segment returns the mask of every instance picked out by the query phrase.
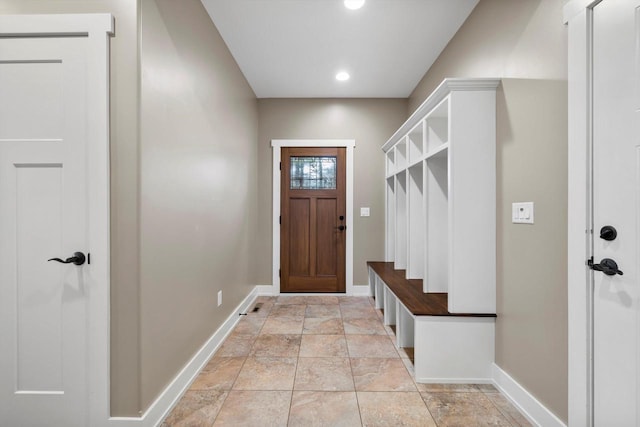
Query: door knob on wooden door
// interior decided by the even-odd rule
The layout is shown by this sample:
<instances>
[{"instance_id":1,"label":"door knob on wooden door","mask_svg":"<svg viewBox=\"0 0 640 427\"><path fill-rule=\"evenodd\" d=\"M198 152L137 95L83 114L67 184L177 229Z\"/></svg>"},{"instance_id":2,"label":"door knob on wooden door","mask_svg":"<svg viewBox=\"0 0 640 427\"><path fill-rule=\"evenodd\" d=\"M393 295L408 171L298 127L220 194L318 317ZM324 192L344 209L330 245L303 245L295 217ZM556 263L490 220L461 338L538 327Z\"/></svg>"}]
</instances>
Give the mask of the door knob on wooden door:
<instances>
[{"instance_id":1,"label":"door knob on wooden door","mask_svg":"<svg viewBox=\"0 0 640 427\"><path fill-rule=\"evenodd\" d=\"M338 229L339 231L343 231L347 228L346 227L345 225L341 225L335 228Z\"/></svg>"},{"instance_id":2,"label":"door knob on wooden door","mask_svg":"<svg viewBox=\"0 0 640 427\"><path fill-rule=\"evenodd\" d=\"M47 261L54 261L65 264L69 264L72 263L78 266L82 265L85 263L86 259L85 255L81 252L76 252L75 251L74 256L70 257L65 260L63 260L59 258L52 258Z\"/></svg>"}]
</instances>

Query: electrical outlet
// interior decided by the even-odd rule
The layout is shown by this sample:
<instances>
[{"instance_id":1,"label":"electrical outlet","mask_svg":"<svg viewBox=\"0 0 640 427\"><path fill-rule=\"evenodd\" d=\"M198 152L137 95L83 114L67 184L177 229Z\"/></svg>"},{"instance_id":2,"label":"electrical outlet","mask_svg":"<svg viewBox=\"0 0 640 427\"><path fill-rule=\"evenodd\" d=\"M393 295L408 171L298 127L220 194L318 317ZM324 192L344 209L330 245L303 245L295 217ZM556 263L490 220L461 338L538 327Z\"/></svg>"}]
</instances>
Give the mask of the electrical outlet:
<instances>
[{"instance_id":1,"label":"electrical outlet","mask_svg":"<svg viewBox=\"0 0 640 427\"><path fill-rule=\"evenodd\" d=\"M217 296L217 306L221 306L222 304L222 290L219 290Z\"/></svg>"},{"instance_id":2,"label":"electrical outlet","mask_svg":"<svg viewBox=\"0 0 640 427\"><path fill-rule=\"evenodd\" d=\"M534 224L534 202L518 202L516 203L512 203L512 223L517 223Z\"/></svg>"}]
</instances>

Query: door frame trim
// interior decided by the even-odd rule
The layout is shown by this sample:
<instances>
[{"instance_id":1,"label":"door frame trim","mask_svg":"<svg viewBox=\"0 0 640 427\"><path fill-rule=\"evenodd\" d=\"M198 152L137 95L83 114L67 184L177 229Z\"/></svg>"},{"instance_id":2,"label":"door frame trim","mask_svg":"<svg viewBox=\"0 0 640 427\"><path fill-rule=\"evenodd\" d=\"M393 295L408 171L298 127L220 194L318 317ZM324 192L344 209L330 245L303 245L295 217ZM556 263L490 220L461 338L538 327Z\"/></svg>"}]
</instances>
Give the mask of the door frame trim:
<instances>
[{"instance_id":1,"label":"door frame trim","mask_svg":"<svg viewBox=\"0 0 640 427\"><path fill-rule=\"evenodd\" d=\"M51 14L47 15L0 15L0 37L21 36L33 37L70 36L86 37L88 41L87 58L87 152L86 157L87 167L88 211L89 215L87 241L87 252L91 252L91 265L86 267L86 274L91 277L91 286L89 290L87 323L88 355L87 375L88 383L89 424L94 425L106 425L110 416L110 389L109 385L110 339L109 324L110 304L110 216L109 121L109 69L110 59L109 52L110 36L114 36L114 17L110 14Z\"/></svg>"},{"instance_id":2,"label":"door frame trim","mask_svg":"<svg viewBox=\"0 0 640 427\"><path fill-rule=\"evenodd\" d=\"M593 81L592 43L593 37L593 8L603 0L572 0L564 6L564 23L568 25L568 216L568 271L567 275L568 295L568 415L569 425L593 426L593 283L593 273L586 265L586 261L593 254L592 195L593 99L592 95Z\"/></svg>"},{"instance_id":3,"label":"door frame trim","mask_svg":"<svg viewBox=\"0 0 640 427\"><path fill-rule=\"evenodd\" d=\"M345 268L345 295L354 295L353 274L353 184L354 177L353 168L353 157L355 145L355 139L272 139L271 143L273 154L273 165L272 200L273 205L272 230L272 295L280 295L280 279L279 275L280 263L280 226L279 221L281 197L281 176L280 172L281 152L281 147L346 147L346 217Z\"/></svg>"}]
</instances>

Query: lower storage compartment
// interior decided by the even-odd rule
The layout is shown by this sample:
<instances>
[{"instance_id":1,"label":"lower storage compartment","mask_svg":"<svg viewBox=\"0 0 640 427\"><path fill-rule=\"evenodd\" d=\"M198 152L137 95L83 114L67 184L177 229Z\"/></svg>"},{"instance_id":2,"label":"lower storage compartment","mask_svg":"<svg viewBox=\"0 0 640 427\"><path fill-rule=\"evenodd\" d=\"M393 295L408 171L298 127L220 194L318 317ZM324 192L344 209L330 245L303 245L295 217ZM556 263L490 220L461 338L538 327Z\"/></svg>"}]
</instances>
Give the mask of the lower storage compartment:
<instances>
[{"instance_id":1,"label":"lower storage compartment","mask_svg":"<svg viewBox=\"0 0 640 427\"><path fill-rule=\"evenodd\" d=\"M495 345L495 318L472 318L452 317L420 316L415 318L415 378L417 382L426 383L479 383L490 382L491 376L491 367L494 361Z\"/></svg>"},{"instance_id":2,"label":"lower storage compartment","mask_svg":"<svg viewBox=\"0 0 640 427\"><path fill-rule=\"evenodd\" d=\"M447 311L446 294L427 294L415 291L415 287L421 288L421 284L399 278L399 274L389 275L388 265L377 266L385 263L370 263L369 272L370 288L375 298L376 308L383 310L385 324L395 332L395 346L408 355L413 364L415 380L421 383L491 383L491 367L494 361L495 343L495 315L487 314L452 314ZM378 274L376 267L384 274Z\"/></svg>"}]
</instances>

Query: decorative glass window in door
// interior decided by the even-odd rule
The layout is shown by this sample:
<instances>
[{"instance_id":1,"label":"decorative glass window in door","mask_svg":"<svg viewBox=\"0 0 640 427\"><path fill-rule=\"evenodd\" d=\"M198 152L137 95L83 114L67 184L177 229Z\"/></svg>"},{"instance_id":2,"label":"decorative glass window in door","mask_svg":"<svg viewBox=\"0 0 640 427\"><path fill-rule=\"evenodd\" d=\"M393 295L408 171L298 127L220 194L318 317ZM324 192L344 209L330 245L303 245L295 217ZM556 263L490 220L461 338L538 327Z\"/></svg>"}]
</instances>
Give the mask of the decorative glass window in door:
<instances>
[{"instance_id":1,"label":"decorative glass window in door","mask_svg":"<svg viewBox=\"0 0 640 427\"><path fill-rule=\"evenodd\" d=\"M290 159L290 189L303 190L313 190L336 189L336 180L337 160L335 156L308 156L300 157L292 156Z\"/></svg>"}]
</instances>

